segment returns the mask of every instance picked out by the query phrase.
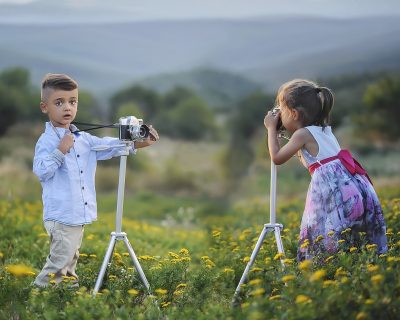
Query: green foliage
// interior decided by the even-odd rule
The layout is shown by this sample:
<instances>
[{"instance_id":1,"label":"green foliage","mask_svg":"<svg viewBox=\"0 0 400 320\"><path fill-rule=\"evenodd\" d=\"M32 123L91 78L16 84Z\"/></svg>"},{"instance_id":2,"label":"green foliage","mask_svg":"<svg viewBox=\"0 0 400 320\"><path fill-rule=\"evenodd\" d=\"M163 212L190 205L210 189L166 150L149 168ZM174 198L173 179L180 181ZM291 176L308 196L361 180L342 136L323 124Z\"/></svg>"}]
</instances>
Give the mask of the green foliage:
<instances>
[{"instance_id":1,"label":"green foliage","mask_svg":"<svg viewBox=\"0 0 400 320\"><path fill-rule=\"evenodd\" d=\"M154 118L159 110L160 106L160 98L157 93L150 89L145 88L141 86L135 85L133 86L115 93L112 97L110 101L111 105L110 114L111 119L117 118L120 106L126 104L133 103L137 105L143 115L144 121L147 122Z\"/></svg>"},{"instance_id":2,"label":"green foliage","mask_svg":"<svg viewBox=\"0 0 400 320\"><path fill-rule=\"evenodd\" d=\"M399 124L400 116L400 76L386 77L369 86L364 96L365 107L361 114L356 118L359 132L364 135L366 140L382 142L387 141L392 142L399 141L400 135L400 128Z\"/></svg>"},{"instance_id":3,"label":"green foliage","mask_svg":"<svg viewBox=\"0 0 400 320\"><path fill-rule=\"evenodd\" d=\"M323 254L309 263L296 263L297 237L303 203L288 201L278 208L278 216L285 227L282 232L285 269L282 269L273 235L268 233L242 288L235 308L231 308L231 301L237 285L261 231L262 225L252 225L239 214L246 208L248 216L260 214L260 203L249 201L235 217L237 223L227 223L223 216L212 226L181 229L175 226L162 227L125 218L124 224L144 272L151 286L151 296L142 284L129 256L122 244L118 242L108 268L100 292L93 298L92 292L108 241L108 233L112 227L113 217L101 215L102 222L86 227L85 234L77 271L80 277L80 289L69 288L69 278L57 286L39 289L29 285L43 264L48 250L48 240L41 224L42 209L39 202L0 201L0 304L0 318L49 319L166 319L301 319L370 319L379 318L396 319L400 309L399 297L400 249L399 219L400 213L400 189L396 187L385 191L394 196L381 198L386 221L389 251L383 255L377 255L374 247L363 241L356 247L349 247L349 234L343 232L340 250L333 255ZM18 263L23 272L16 272L13 268Z\"/></svg>"},{"instance_id":4,"label":"green foliage","mask_svg":"<svg viewBox=\"0 0 400 320\"><path fill-rule=\"evenodd\" d=\"M86 91L80 90L79 93L79 100L78 111L76 116L75 121L80 122L96 123L100 121L101 121L102 117L98 106L98 102L96 100L90 93Z\"/></svg>"},{"instance_id":5,"label":"green foliage","mask_svg":"<svg viewBox=\"0 0 400 320\"><path fill-rule=\"evenodd\" d=\"M222 161L225 165L226 175L229 179L236 179L244 175L247 171L254 158L255 152L253 149L251 142L253 137L258 130L263 130L263 120L268 110L272 109L274 101L274 98L261 92L256 92L240 102L231 119L229 124L230 132L230 142Z\"/></svg>"}]
</instances>

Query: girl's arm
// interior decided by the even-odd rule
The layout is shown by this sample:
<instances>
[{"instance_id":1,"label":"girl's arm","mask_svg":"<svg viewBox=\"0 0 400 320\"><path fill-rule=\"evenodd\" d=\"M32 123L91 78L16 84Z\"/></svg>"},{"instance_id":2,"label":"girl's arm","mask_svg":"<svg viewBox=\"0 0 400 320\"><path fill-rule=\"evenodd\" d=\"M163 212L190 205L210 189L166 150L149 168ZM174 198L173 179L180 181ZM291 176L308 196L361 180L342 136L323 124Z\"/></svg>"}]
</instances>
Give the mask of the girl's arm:
<instances>
[{"instance_id":1,"label":"girl's arm","mask_svg":"<svg viewBox=\"0 0 400 320\"><path fill-rule=\"evenodd\" d=\"M275 164L279 165L284 163L290 159L294 154L303 147L309 135L307 129L301 128L295 131L287 144L282 147L280 147L277 135L277 124L280 116L280 112L273 114L270 110L264 119L264 124L268 131L268 146L271 159Z\"/></svg>"},{"instance_id":2,"label":"girl's arm","mask_svg":"<svg viewBox=\"0 0 400 320\"><path fill-rule=\"evenodd\" d=\"M277 166L284 163L287 161L301 149L304 145L308 134L304 128L299 129L295 131L289 141L281 148L278 141L276 129L272 128L268 128L268 146L271 159Z\"/></svg>"}]
</instances>

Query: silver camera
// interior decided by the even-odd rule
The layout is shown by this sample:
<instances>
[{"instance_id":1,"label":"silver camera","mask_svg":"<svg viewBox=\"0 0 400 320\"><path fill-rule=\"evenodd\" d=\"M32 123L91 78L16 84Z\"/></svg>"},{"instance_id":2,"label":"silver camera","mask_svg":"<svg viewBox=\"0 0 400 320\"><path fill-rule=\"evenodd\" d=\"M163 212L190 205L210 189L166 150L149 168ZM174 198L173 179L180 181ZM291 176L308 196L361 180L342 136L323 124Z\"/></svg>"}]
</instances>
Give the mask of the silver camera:
<instances>
[{"instance_id":1,"label":"silver camera","mask_svg":"<svg viewBox=\"0 0 400 320\"><path fill-rule=\"evenodd\" d=\"M134 116L128 116L126 117L121 117L119 120L119 139L125 141L140 141L150 136L150 131L149 127L145 124L143 124L143 120L139 119Z\"/></svg>"},{"instance_id":2,"label":"silver camera","mask_svg":"<svg viewBox=\"0 0 400 320\"><path fill-rule=\"evenodd\" d=\"M284 131L285 129L282 123L281 117L279 117L277 125L277 131ZM280 107L279 106L275 106L274 108L273 106L272 113L274 116L280 111Z\"/></svg>"}]
</instances>

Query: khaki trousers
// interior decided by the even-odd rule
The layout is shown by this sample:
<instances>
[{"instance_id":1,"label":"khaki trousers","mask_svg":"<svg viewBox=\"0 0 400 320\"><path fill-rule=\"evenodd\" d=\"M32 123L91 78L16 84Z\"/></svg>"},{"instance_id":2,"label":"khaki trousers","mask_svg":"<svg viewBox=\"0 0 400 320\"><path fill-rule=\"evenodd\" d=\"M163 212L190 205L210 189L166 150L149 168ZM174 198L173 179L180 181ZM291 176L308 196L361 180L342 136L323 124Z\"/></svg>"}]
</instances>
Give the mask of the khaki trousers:
<instances>
[{"instance_id":1,"label":"khaki trousers","mask_svg":"<svg viewBox=\"0 0 400 320\"><path fill-rule=\"evenodd\" d=\"M53 221L47 221L43 223L50 238L50 252L46 260L45 265L34 281L34 284L38 286L44 287L48 286L50 281L54 279L57 284L64 280L63 276L67 276L77 278L71 282L77 284L78 280L78 277L75 271L77 262L79 255L79 251L82 241L84 226L69 226Z\"/></svg>"}]
</instances>

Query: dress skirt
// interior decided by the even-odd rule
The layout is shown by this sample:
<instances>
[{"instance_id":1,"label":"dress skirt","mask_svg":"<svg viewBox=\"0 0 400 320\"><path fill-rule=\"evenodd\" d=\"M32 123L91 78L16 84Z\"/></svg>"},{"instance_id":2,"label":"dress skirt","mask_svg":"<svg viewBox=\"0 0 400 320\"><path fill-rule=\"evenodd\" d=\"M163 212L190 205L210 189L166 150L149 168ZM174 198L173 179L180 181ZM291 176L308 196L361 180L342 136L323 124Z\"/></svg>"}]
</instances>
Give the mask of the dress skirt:
<instances>
[{"instance_id":1,"label":"dress skirt","mask_svg":"<svg viewBox=\"0 0 400 320\"><path fill-rule=\"evenodd\" d=\"M339 240L345 238L348 246L358 246L364 238L368 244L376 244L378 254L386 252L387 248L386 227L380 202L373 187L365 176L357 174L352 176L339 160L334 160L316 169L312 176L308 191L300 229L298 260L310 259L316 255L326 252L333 254L339 249Z\"/></svg>"}]
</instances>

